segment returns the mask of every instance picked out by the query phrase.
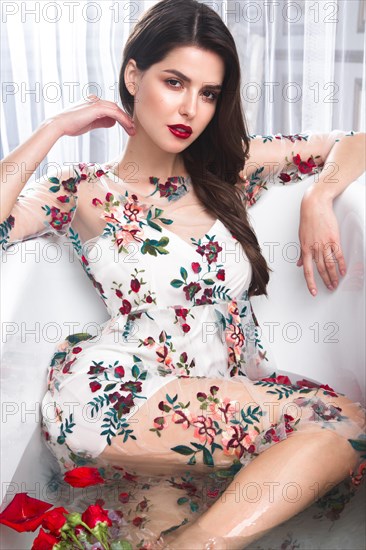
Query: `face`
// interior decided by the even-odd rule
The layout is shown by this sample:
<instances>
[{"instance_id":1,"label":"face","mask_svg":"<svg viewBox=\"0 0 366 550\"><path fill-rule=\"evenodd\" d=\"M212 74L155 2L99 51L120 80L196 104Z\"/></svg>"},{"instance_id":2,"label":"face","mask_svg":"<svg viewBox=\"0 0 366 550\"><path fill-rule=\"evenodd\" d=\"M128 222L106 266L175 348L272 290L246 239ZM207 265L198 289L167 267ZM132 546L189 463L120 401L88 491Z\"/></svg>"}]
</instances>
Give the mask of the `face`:
<instances>
[{"instance_id":1,"label":"face","mask_svg":"<svg viewBox=\"0 0 366 550\"><path fill-rule=\"evenodd\" d=\"M224 64L222 60L216 53L190 46L177 48L173 50L160 62L153 65L146 71L142 73L137 70L134 62L130 60L125 70L125 82L129 90L129 83L133 82L135 92L134 117L136 128L135 140L138 136L145 135L164 151L174 153L181 152L194 142L205 129L214 115L224 76ZM187 131L183 133L176 129L168 127L183 125Z\"/></svg>"}]
</instances>

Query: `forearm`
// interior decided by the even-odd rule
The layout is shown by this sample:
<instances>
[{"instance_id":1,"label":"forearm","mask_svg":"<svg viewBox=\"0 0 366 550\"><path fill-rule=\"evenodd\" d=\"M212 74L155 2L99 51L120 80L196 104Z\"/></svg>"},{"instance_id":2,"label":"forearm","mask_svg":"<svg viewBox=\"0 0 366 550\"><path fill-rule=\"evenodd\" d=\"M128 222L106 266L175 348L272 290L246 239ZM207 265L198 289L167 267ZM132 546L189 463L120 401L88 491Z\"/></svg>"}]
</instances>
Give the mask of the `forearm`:
<instances>
[{"instance_id":1,"label":"forearm","mask_svg":"<svg viewBox=\"0 0 366 550\"><path fill-rule=\"evenodd\" d=\"M0 201L1 205L0 214L1 222L5 220L11 211L19 195L29 179L54 145L62 135L61 131L55 119L48 119L40 124L39 126L27 140L16 148L0 162Z\"/></svg>"},{"instance_id":2,"label":"forearm","mask_svg":"<svg viewBox=\"0 0 366 550\"><path fill-rule=\"evenodd\" d=\"M334 144L326 159L324 166L319 176L312 185L312 191L332 201L339 195L355 180L366 171L366 133L361 132L346 135Z\"/></svg>"}]
</instances>

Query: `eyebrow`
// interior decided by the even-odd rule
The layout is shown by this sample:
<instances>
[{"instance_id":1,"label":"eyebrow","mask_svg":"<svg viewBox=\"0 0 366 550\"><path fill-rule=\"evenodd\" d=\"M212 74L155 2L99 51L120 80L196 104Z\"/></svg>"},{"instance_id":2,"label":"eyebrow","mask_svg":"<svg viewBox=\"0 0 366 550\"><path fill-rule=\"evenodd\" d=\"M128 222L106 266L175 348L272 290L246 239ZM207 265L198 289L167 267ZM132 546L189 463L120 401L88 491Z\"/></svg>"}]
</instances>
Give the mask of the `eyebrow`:
<instances>
[{"instance_id":1,"label":"eyebrow","mask_svg":"<svg viewBox=\"0 0 366 550\"><path fill-rule=\"evenodd\" d=\"M191 83L191 79L179 71L174 69L166 69L168 70L164 70L161 72L166 72L173 73L184 81L190 83ZM204 86L206 87L204 88L218 91L222 90L222 86L220 85L214 84L208 84Z\"/></svg>"}]
</instances>

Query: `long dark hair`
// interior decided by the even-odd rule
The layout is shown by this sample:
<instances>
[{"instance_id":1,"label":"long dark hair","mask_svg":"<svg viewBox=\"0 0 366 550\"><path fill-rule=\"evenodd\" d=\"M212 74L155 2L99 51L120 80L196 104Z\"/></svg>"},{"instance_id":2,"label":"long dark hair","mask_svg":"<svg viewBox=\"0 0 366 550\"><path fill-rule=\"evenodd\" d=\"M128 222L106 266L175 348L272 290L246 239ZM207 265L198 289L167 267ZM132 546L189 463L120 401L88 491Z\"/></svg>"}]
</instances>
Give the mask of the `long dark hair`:
<instances>
[{"instance_id":1,"label":"long dark hair","mask_svg":"<svg viewBox=\"0 0 366 550\"><path fill-rule=\"evenodd\" d=\"M225 74L221 92L218 98L214 116L203 133L181 154L186 168L191 177L197 197L207 210L219 218L242 245L252 267L252 277L249 289L249 296L267 294L266 288L271 270L262 254L257 238L248 220L244 196L236 185L241 182L239 172L243 169L249 153L249 140L246 122L242 108L240 93L240 65L235 42L230 32L218 14L206 5L194 0L161 0L144 13L138 21L128 39L123 52L123 60L119 77L119 92L122 104L127 113L132 117L134 110L134 96L130 94L125 84L124 74L127 63L131 58L135 60L139 70L144 71L164 59L169 52L176 47L193 46L214 52L222 58L225 68Z\"/></svg>"}]
</instances>

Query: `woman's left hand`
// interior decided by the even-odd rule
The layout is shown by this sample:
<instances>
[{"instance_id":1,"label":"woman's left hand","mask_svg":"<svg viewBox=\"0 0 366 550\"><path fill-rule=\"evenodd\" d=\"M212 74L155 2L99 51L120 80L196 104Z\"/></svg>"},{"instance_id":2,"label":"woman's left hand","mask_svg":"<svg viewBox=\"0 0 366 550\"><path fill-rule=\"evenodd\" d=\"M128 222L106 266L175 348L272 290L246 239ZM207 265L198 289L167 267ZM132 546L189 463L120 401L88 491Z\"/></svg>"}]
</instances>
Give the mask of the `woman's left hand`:
<instances>
[{"instance_id":1,"label":"woman's left hand","mask_svg":"<svg viewBox=\"0 0 366 550\"><path fill-rule=\"evenodd\" d=\"M346 266L341 246L338 223L333 210L333 204L332 199L310 186L306 191L302 200L300 214L299 236L301 249L301 255L296 265L299 267L303 266L305 279L310 293L315 296L317 292L314 276L313 267L313 259L315 261L318 271L326 286L331 290L335 289L338 285L337 264L341 275L345 275L346 271Z\"/></svg>"}]
</instances>

